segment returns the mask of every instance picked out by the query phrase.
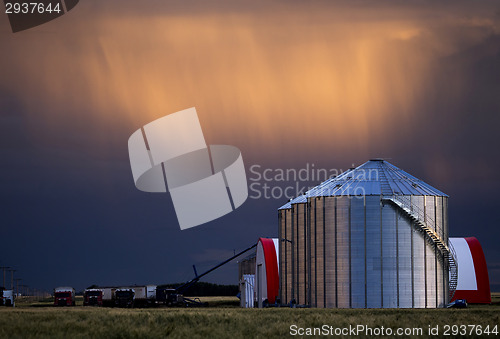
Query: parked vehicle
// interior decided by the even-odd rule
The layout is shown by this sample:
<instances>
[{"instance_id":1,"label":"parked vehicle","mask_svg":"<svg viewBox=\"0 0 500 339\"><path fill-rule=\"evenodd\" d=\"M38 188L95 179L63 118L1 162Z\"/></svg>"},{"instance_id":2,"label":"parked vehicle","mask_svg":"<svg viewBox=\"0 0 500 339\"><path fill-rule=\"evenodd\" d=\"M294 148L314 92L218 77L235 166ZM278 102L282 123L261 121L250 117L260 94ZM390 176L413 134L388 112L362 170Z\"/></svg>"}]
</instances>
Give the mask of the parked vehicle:
<instances>
[{"instance_id":1,"label":"parked vehicle","mask_svg":"<svg viewBox=\"0 0 500 339\"><path fill-rule=\"evenodd\" d=\"M115 306L122 307L132 307L134 306L135 296L135 289L129 288L117 288L115 292Z\"/></svg>"},{"instance_id":2,"label":"parked vehicle","mask_svg":"<svg viewBox=\"0 0 500 339\"><path fill-rule=\"evenodd\" d=\"M101 289L103 293L102 300L103 307L104 306L110 307L115 306L115 293L117 288L115 287L102 287Z\"/></svg>"},{"instance_id":3,"label":"parked vehicle","mask_svg":"<svg viewBox=\"0 0 500 339\"><path fill-rule=\"evenodd\" d=\"M159 304L163 304L167 306L183 306L184 304L184 296L181 294L177 293L176 289L165 287L157 287L156 292L156 302Z\"/></svg>"},{"instance_id":4,"label":"parked vehicle","mask_svg":"<svg viewBox=\"0 0 500 339\"><path fill-rule=\"evenodd\" d=\"M115 306L122 307L142 307L151 306L155 304L156 296L156 285L136 286L128 286L116 288L114 295Z\"/></svg>"},{"instance_id":5,"label":"parked vehicle","mask_svg":"<svg viewBox=\"0 0 500 339\"><path fill-rule=\"evenodd\" d=\"M83 305L86 306L103 306L103 290L101 289L96 288L92 288L90 289L85 289L83 299Z\"/></svg>"},{"instance_id":6,"label":"parked vehicle","mask_svg":"<svg viewBox=\"0 0 500 339\"><path fill-rule=\"evenodd\" d=\"M156 294L157 286L155 285L146 285L146 297L147 305L150 306L156 304Z\"/></svg>"},{"instance_id":7,"label":"parked vehicle","mask_svg":"<svg viewBox=\"0 0 500 339\"><path fill-rule=\"evenodd\" d=\"M14 307L15 305L14 298L14 294L13 290L7 290L3 288L0 288L0 305L11 307Z\"/></svg>"},{"instance_id":8,"label":"parked vehicle","mask_svg":"<svg viewBox=\"0 0 500 339\"><path fill-rule=\"evenodd\" d=\"M458 299L454 301L447 305L447 308L467 308L468 306L467 301L464 299Z\"/></svg>"},{"instance_id":9,"label":"parked vehicle","mask_svg":"<svg viewBox=\"0 0 500 339\"><path fill-rule=\"evenodd\" d=\"M74 288L70 287L59 287L54 289L54 305L57 306L75 306L75 292Z\"/></svg>"}]
</instances>

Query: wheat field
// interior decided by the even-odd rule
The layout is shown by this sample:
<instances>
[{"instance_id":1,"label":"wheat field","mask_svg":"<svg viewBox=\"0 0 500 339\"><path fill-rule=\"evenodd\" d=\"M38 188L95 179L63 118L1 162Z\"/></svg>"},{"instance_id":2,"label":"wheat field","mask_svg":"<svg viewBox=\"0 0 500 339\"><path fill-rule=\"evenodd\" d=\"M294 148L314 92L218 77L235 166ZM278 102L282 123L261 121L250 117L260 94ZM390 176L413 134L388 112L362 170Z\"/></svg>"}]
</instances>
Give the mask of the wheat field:
<instances>
[{"instance_id":1,"label":"wheat field","mask_svg":"<svg viewBox=\"0 0 500 339\"><path fill-rule=\"evenodd\" d=\"M472 305L466 309L356 309L292 309L288 308L242 309L238 307L238 299L231 297L205 297L200 300L209 302L209 308L163 308L127 309L92 307L83 307L80 300L76 307L52 307L50 301L19 300L15 308L0 308L0 338L162 338L166 337L181 338L269 338L290 336L292 324L302 328L320 328L325 325L335 328L345 328L349 326L364 325L371 328L422 328L423 333L412 337L434 337L427 333L429 326L439 326L440 334L436 337L444 337L443 329L445 325L463 325L500 326L500 294L495 294L493 305ZM497 337L491 334L488 336L483 333L482 337ZM475 332L466 337L477 337ZM359 337L369 337L362 333Z\"/></svg>"}]
</instances>

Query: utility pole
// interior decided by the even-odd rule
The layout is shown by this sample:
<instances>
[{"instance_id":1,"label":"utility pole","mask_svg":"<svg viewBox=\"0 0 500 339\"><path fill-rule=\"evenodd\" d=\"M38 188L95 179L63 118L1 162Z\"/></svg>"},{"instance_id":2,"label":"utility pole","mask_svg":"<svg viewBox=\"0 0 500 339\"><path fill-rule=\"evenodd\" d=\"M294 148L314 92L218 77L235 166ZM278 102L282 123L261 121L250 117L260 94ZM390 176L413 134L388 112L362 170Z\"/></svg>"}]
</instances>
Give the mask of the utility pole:
<instances>
[{"instance_id":1,"label":"utility pole","mask_svg":"<svg viewBox=\"0 0 500 339\"><path fill-rule=\"evenodd\" d=\"M19 281L23 280L21 278L17 278L13 280L17 281L16 282L16 296L20 295L19 294Z\"/></svg>"},{"instance_id":2,"label":"utility pole","mask_svg":"<svg viewBox=\"0 0 500 339\"><path fill-rule=\"evenodd\" d=\"M5 275L6 269L11 268L7 266L1 266L0 268L3 269L3 285L2 285L5 289L5 281L6 277Z\"/></svg>"},{"instance_id":3,"label":"utility pole","mask_svg":"<svg viewBox=\"0 0 500 339\"><path fill-rule=\"evenodd\" d=\"M14 269L9 269L9 270L11 273L11 290L14 290L14 272L18 271Z\"/></svg>"},{"instance_id":4,"label":"utility pole","mask_svg":"<svg viewBox=\"0 0 500 339\"><path fill-rule=\"evenodd\" d=\"M21 287L21 294L24 296L26 296L26 289L27 285L22 284L20 285Z\"/></svg>"}]
</instances>

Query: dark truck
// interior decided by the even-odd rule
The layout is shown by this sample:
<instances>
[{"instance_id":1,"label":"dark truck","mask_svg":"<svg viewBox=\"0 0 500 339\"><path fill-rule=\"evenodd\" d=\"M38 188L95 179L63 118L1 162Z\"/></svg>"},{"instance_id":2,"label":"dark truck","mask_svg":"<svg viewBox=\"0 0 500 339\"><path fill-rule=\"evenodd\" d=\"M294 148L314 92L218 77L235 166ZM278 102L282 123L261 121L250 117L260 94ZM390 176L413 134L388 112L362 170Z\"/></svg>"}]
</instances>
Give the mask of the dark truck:
<instances>
[{"instance_id":1,"label":"dark truck","mask_svg":"<svg viewBox=\"0 0 500 339\"><path fill-rule=\"evenodd\" d=\"M131 288L119 288L115 290L115 305L118 307L132 307L134 306L135 296L135 290Z\"/></svg>"},{"instance_id":2,"label":"dark truck","mask_svg":"<svg viewBox=\"0 0 500 339\"><path fill-rule=\"evenodd\" d=\"M86 306L103 306L103 291L102 289L94 288L88 288L90 289L85 289L83 299L83 305Z\"/></svg>"},{"instance_id":3,"label":"dark truck","mask_svg":"<svg viewBox=\"0 0 500 339\"><path fill-rule=\"evenodd\" d=\"M167 306L184 306L184 296L176 291L176 289L170 288L168 287L158 286L156 290L156 302L159 304L163 304Z\"/></svg>"},{"instance_id":4,"label":"dark truck","mask_svg":"<svg viewBox=\"0 0 500 339\"><path fill-rule=\"evenodd\" d=\"M114 292L114 301L115 306L122 307L146 307L155 305L156 293L156 285L135 285L133 286L129 286L116 288Z\"/></svg>"},{"instance_id":5,"label":"dark truck","mask_svg":"<svg viewBox=\"0 0 500 339\"><path fill-rule=\"evenodd\" d=\"M54 289L54 305L57 306L75 306L75 292L74 288L70 287L59 287Z\"/></svg>"}]
</instances>

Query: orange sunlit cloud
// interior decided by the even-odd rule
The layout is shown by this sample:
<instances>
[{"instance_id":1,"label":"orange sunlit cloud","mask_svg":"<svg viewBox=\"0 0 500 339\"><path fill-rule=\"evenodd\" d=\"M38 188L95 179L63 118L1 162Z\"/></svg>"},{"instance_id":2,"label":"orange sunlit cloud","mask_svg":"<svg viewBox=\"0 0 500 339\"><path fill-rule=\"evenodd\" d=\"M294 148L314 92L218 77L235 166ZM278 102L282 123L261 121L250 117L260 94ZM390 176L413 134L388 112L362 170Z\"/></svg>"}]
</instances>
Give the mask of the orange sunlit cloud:
<instances>
[{"instance_id":1,"label":"orange sunlit cloud","mask_svg":"<svg viewBox=\"0 0 500 339\"><path fill-rule=\"evenodd\" d=\"M425 100L425 90L437 65L436 60L484 39L487 34L482 28L493 26L493 22L487 18L477 18L442 21L440 17L428 21L405 11L388 10L385 16L367 11L362 20L344 19L333 10L330 15L318 11L315 22L301 20L300 7L286 12L277 19L271 14L258 15L252 12L227 12L190 15L186 14L114 15L105 12L89 20L89 13L72 13L74 21L67 31L57 31L56 20L50 26L8 37L5 44L10 52L9 59L0 70L0 77L14 79L10 91L19 95L28 93L33 99L24 104L34 113L41 107L48 108L47 120L56 123L74 107L87 111L85 119L124 126L132 131L161 116L189 107L196 106L209 141L240 139L251 145L277 150L290 144L314 147L324 142L334 144L349 139L352 146L362 149L373 137L390 138L411 124L418 103ZM475 34L462 37L445 45L438 44L436 37L442 27L450 29L462 25L479 27ZM59 25L70 25L69 20Z\"/></svg>"}]
</instances>

